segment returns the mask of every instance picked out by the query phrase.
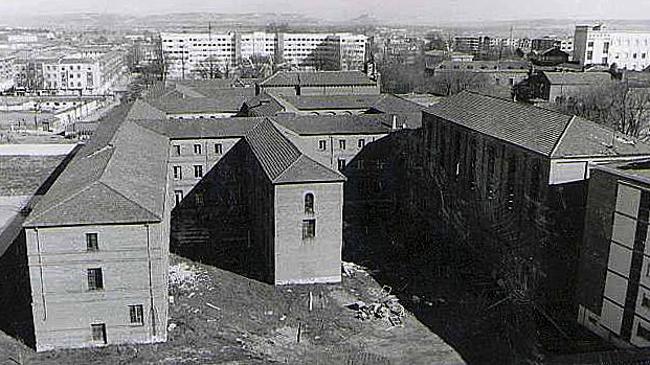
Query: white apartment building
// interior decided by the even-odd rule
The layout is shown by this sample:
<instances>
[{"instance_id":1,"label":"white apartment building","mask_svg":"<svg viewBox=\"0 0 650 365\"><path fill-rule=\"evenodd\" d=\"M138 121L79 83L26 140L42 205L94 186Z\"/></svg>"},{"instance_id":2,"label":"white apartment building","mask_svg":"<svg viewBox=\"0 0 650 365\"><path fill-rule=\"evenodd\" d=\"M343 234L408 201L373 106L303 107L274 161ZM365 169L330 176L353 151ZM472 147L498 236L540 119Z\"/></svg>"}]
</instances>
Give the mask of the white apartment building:
<instances>
[{"instance_id":1,"label":"white apartment building","mask_svg":"<svg viewBox=\"0 0 650 365\"><path fill-rule=\"evenodd\" d=\"M33 57L27 56L17 61L15 68L15 79L17 88L27 91L58 95L101 95L110 94L115 86L126 76L125 53L121 50L115 49L110 51L89 53L83 50L70 54L51 54L44 57Z\"/></svg>"},{"instance_id":2,"label":"white apartment building","mask_svg":"<svg viewBox=\"0 0 650 365\"><path fill-rule=\"evenodd\" d=\"M167 73L169 78L178 79L200 78L201 71L207 67L218 67L222 73L237 68L242 60L249 60L254 56L271 57L275 63L286 65L292 69L305 70L362 70L365 61L367 37L359 34L343 33L270 33L264 32L242 33L231 32L224 34L198 33L161 33L162 46L168 69Z\"/></svg>"},{"instance_id":3,"label":"white apartment building","mask_svg":"<svg viewBox=\"0 0 650 365\"><path fill-rule=\"evenodd\" d=\"M0 52L0 92L8 90L14 87L15 83L14 78L14 61L15 57L11 54L5 53Z\"/></svg>"},{"instance_id":4,"label":"white apartment building","mask_svg":"<svg viewBox=\"0 0 650 365\"><path fill-rule=\"evenodd\" d=\"M576 26L574 48L574 59L582 65L600 64L609 66L616 64L619 69L624 69L640 71L644 69L650 65L650 31L608 30L604 24L597 25L584 25Z\"/></svg>"}]
</instances>

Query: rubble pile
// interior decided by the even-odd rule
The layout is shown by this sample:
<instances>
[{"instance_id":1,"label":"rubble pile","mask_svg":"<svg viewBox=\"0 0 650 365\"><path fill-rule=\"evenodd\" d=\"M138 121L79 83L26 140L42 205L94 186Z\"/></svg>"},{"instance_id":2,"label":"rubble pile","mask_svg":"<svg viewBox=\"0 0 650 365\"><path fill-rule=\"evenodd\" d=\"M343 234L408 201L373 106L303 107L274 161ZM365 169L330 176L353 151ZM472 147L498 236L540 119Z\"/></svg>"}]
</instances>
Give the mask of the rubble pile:
<instances>
[{"instance_id":1,"label":"rubble pile","mask_svg":"<svg viewBox=\"0 0 650 365\"><path fill-rule=\"evenodd\" d=\"M347 308L357 311L356 317L361 320L367 320L376 319L385 320L393 326L400 326L403 324L401 319L405 316L405 308L399 303L399 299L394 295L391 294L392 288L388 286L383 286L378 296L378 300L368 304L362 301L357 301L346 305Z\"/></svg>"},{"instance_id":2,"label":"rubble pile","mask_svg":"<svg viewBox=\"0 0 650 365\"><path fill-rule=\"evenodd\" d=\"M169 282L170 288L185 291L195 290L200 282L206 274L195 267L182 262L181 263L169 266Z\"/></svg>"}]
</instances>

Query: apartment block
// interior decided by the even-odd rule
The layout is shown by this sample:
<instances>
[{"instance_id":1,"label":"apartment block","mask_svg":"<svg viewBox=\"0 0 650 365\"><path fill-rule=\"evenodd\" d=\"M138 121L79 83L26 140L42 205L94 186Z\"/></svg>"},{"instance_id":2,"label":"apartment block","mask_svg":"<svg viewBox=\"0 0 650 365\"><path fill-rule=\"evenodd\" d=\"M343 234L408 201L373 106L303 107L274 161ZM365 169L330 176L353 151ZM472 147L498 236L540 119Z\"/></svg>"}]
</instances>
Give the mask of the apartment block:
<instances>
[{"instance_id":1,"label":"apartment block","mask_svg":"<svg viewBox=\"0 0 650 365\"><path fill-rule=\"evenodd\" d=\"M202 78L200 70L210 64L224 72L238 68L241 62L252 62L259 58L271 59L275 63L292 69L311 70L362 70L365 63L367 38L362 35L347 33L275 33L259 32L247 33L230 32L221 34L203 33L161 33L163 52L169 63L168 76L174 79Z\"/></svg>"},{"instance_id":2,"label":"apartment block","mask_svg":"<svg viewBox=\"0 0 650 365\"><path fill-rule=\"evenodd\" d=\"M574 60L578 62L582 65L603 65L610 66L616 64L619 69L625 69L639 71L646 69L650 63L650 31L610 30L603 24L596 25L580 25L575 27L574 46Z\"/></svg>"},{"instance_id":3,"label":"apartment block","mask_svg":"<svg viewBox=\"0 0 650 365\"><path fill-rule=\"evenodd\" d=\"M15 68L14 63L15 57L8 53L0 52L0 92L6 91L12 89L15 84L14 76Z\"/></svg>"}]
</instances>

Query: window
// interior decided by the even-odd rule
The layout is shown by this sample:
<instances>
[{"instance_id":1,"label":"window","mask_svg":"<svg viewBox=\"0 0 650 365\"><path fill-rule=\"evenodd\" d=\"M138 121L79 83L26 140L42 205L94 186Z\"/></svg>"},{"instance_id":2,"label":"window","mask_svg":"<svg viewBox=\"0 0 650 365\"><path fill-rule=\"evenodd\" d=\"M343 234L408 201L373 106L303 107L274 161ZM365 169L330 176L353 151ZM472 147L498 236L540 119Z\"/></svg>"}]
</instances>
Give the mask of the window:
<instances>
[{"instance_id":1,"label":"window","mask_svg":"<svg viewBox=\"0 0 650 365\"><path fill-rule=\"evenodd\" d=\"M202 148L201 144L194 144L194 154L200 155L201 153L202 155Z\"/></svg>"},{"instance_id":2,"label":"window","mask_svg":"<svg viewBox=\"0 0 650 365\"><path fill-rule=\"evenodd\" d=\"M307 193L305 196L304 201L304 205L305 213L309 214L313 214L314 212L314 195L311 193Z\"/></svg>"},{"instance_id":3,"label":"window","mask_svg":"<svg viewBox=\"0 0 650 365\"><path fill-rule=\"evenodd\" d=\"M144 325L143 309L143 305L129 305L130 321L131 324L140 325Z\"/></svg>"},{"instance_id":4,"label":"window","mask_svg":"<svg viewBox=\"0 0 650 365\"><path fill-rule=\"evenodd\" d=\"M176 205L180 204L180 203L183 199L183 191L181 190L176 190L174 191L175 199L175 203Z\"/></svg>"},{"instance_id":5,"label":"window","mask_svg":"<svg viewBox=\"0 0 650 365\"><path fill-rule=\"evenodd\" d=\"M180 166L174 166L173 169L173 175L174 179L178 180L182 179L182 167Z\"/></svg>"},{"instance_id":6,"label":"window","mask_svg":"<svg viewBox=\"0 0 650 365\"><path fill-rule=\"evenodd\" d=\"M89 251L94 251L98 250L98 234L96 233L86 233L86 237L87 249Z\"/></svg>"},{"instance_id":7,"label":"window","mask_svg":"<svg viewBox=\"0 0 650 365\"><path fill-rule=\"evenodd\" d=\"M604 42L603 47L603 53L606 54L608 53L609 47L609 42Z\"/></svg>"},{"instance_id":8,"label":"window","mask_svg":"<svg viewBox=\"0 0 650 365\"><path fill-rule=\"evenodd\" d=\"M343 171L345 168L346 164L346 160L344 159L338 159L338 169L339 171Z\"/></svg>"},{"instance_id":9,"label":"window","mask_svg":"<svg viewBox=\"0 0 650 365\"><path fill-rule=\"evenodd\" d=\"M315 225L316 223L315 219L308 219L302 221L302 240L314 238L316 233L315 229Z\"/></svg>"},{"instance_id":10,"label":"window","mask_svg":"<svg viewBox=\"0 0 650 365\"><path fill-rule=\"evenodd\" d=\"M319 150L323 150L323 151L327 149L327 141L325 140L319 140Z\"/></svg>"},{"instance_id":11,"label":"window","mask_svg":"<svg viewBox=\"0 0 650 365\"><path fill-rule=\"evenodd\" d=\"M101 323L103 324L91 324L92 336L92 341L98 343L106 344L107 343L106 332L106 328L105 324Z\"/></svg>"},{"instance_id":12,"label":"window","mask_svg":"<svg viewBox=\"0 0 650 365\"><path fill-rule=\"evenodd\" d=\"M195 198L195 205L198 206L204 206L204 196L202 192L196 192L194 196Z\"/></svg>"},{"instance_id":13,"label":"window","mask_svg":"<svg viewBox=\"0 0 650 365\"><path fill-rule=\"evenodd\" d=\"M103 278L102 269L100 268L93 268L87 270L88 282L88 290L94 291L95 290L99 290L103 289Z\"/></svg>"},{"instance_id":14,"label":"window","mask_svg":"<svg viewBox=\"0 0 650 365\"><path fill-rule=\"evenodd\" d=\"M339 147L341 150L345 150L346 148L346 141L344 140L339 140Z\"/></svg>"},{"instance_id":15,"label":"window","mask_svg":"<svg viewBox=\"0 0 650 365\"><path fill-rule=\"evenodd\" d=\"M180 156L181 154L181 146L179 145L174 145L173 148L175 157L176 156Z\"/></svg>"},{"instance_id":16,"label":"window","mask_svg":"<svg viewBox=\"0 0 650 365\"><path fill-rule=\"evenodd\" d=\"M601 61L601 64L606 65L608 64L608 59L607 57L603 57Z\"/></svg>"},{"instance_id":17,"label":"window","mask_svg":"<svg viewBox=\"0 0 650 365\"><path fill-rule=\"evenodd\" d=\"M202 165L194 165L194 172L195 178L199 178L203 177L203 174Z\"/></svg>"},{"instance_id":18,"label":"window","mask_svg":"<svg viewBox=\"0 0 650 365\"><path fill-rule=\"evenodd\" d=\"M639 323L637 330L637 336L638 336L648 341L650 341L650 330L646 328Z\"/></svg>"},{"instance_id":19,"label":"window","mask_svg":"<svg viewBox=\"0 0 650 365\"><path fill-rule=\"evenodd\" d=\"M587 46L589 47L593 47L594 46L594 42L593 41L589 41Z\"/></svg>"},{"instance_id":20,"label":"window","mask_svg":"<svg viewBox=\"0 0 650 365\"><path fill-rule=\"evenodd\" d=\"M644 292L642 299L642 306L647 307L645 308L650 308L650 298L645 295L645 293Z\"/></svg>"},{"instance_id":21,"label":"window","mask_svg":"<svg viewBox=\"0 0 650 365\"><path fill-rule=\"evenodd\" d=\"M587 54L587 60L591 60L593 57L593 51L588 51Z\"/></svg>"},{"instance_id":22,"label":"window","mask_svg":"<svg viewBox=\"0 0 650 365\"><path fill-rule=\"evenodd\" d=\"M365 145L365 139L359 139L358 142L358 148L363 148Z\"/></svg>"},{"instance_id":23,"label":"window","mask_svg":"<svg viewBox=\"0 0 650 365\"><path fill-rule=\"evenodd\" d=\"M215 154L221 155L223 153L222 150L222 144L220 143L218 143L214 145L215 149Z\"/></svg>"}]
</instances>

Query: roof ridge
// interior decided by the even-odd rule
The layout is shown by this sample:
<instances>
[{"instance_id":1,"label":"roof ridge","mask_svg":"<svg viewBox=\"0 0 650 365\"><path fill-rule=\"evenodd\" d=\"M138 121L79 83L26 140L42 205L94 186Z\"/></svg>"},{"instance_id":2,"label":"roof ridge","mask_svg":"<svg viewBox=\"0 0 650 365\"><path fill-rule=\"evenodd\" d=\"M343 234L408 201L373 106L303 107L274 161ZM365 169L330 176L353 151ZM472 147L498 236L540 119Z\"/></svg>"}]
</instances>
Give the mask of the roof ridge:
<instances>
[{"instance_id":1,"label":"roof ridge","mask_svg":"<svg viewBox=\"0 0 650 365\"><path fill-rule=\"evenodd\" d=\"M121 196L128 201L134 204L147 212L160 219L163 219L157 214L152 212L147 208L143 206L139 203L126 196L118 190L104 182L104 181L99 180L98 183L104 186L108 189Z\"/></svg>"},{"instance_id":2,"label":"roof ridge","mask_svg":"<svg viewBox=\"0 0 650 365\"><path fill-rule=\"evenodd\" d=\"M550 155L551 159L555 155L563 140L566 135L568 130L573 123L576 118L575 114L573 117L572 115L569 121L565 126L560 136L557 140L552 150L551 151Z\"/></svg>"},{"instance_id":3,"label":"roof ridge","mask_svg":"<svg viewBox=\"0 0 650 365\"><path fill-rule=\"evenodd\" d=\"M94 185L102 182L96 181L91 182L93 183L88 184L81 189L78 190L72 194L56 203L50 206L44 210L33 216L30 214L24 224L28 224L37 218L57 207L72 199L88 189Z\"/></svg>"},{"instance_id":4,"label":"roof ridge","mask_svg":"<svg viewBox=\"0 0 650 365\"><path fill-rule=\"evenodd\" d=\"M277 181L285 174L290 170L289 169L298 163L303 156L306 156L300 151L299 150L300 155L279 174L272 180L272 182L276 182Z\"/></svg>"}]
</instances>

